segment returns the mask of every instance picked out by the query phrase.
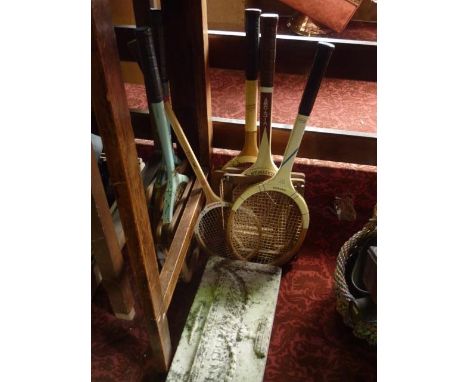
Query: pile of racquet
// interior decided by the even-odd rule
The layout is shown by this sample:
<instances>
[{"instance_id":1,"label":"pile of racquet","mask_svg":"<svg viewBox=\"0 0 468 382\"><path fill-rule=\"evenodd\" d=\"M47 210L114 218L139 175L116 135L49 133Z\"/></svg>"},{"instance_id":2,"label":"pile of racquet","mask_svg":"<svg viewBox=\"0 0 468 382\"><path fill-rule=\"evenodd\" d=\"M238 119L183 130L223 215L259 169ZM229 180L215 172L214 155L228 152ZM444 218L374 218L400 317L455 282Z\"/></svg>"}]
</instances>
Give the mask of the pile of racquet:
<instances>
[{"instance_id":1,"label":"pile of racquet","mask_svg":"<svg viewBox=\"0 0 468 382\"><path fill-rule=\"evenodd\" d=\"M260 9L245 9L246 50L245 119L244 146L238 155L223 166L224 177L239 176L245 179L232 190L232 199L228 201L216 194L210 185L191 147L163 89L150 27L136 28L139 53L139 61L144 73L151 113L162 131L158 131L159 137L170 141L170 124L205 194L206 202L196 224L195 235L200 247L208 254L268 264L281 265L290 260L299 250L305 238L309 224L309 210L300 190L304 183L304 175L292 172L294 162L323 77L334 49L332 44L321 42L317 44L314 57L295 121L279 169L274 163L271 152L271 120L276 52L276 38L278 23L278 14L262 14ZM173 151L163 150L166 167L167 194L171 195L186 179L174 170ZM163 214L165 221L171 218L170 213L173 207L173 198L167 196L167 213ZM257 148L257 113L259 109L259 120L260 144Z\"/></svg>"}]
</instances>

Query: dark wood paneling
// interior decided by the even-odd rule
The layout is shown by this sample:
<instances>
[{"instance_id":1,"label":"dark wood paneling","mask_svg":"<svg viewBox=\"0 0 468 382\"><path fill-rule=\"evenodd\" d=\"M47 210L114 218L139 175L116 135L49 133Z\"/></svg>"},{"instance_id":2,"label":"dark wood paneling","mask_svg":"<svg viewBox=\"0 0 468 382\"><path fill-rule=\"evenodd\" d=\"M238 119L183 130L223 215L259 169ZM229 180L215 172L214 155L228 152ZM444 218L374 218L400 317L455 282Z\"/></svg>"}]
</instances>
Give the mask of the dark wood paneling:
<instances>
[{"instance_id":1,"label":"dark wood paneling","mask_svg":"<svg viewBox=\"0 0 468 382\"><path fill-rule=\"evenodd\" d=\"M327 76L331 77L370 81L377 81L377 44L373 42L357 41L318 37L306 37L278 35L277 42L277 52L276 71L282 73L307 74L310 68L316 45L318 41L329 41L335 44L336 48L327 71ZM244 37L242 33L227 33L209 32L209 65L212 67L229 69L244 70L244 56L239 53L244 51ZM120 59L126 61L134 61L127 47L127 42L134 38L133 26L116 26L115 29L118 43ZM185 53L169 49L173 56L182 61L183 55L187 55L193 49L187 40L184 44ZM171 81L177 81L181 73L178 68L183 64L179 63L169 74ZM184 70L190 73L194 70L184 66ZM172 46L171 41L168 41L168 46Z\"/></svg>"},{"instance_id":2,"label":"dark wood paneling","mask_svg":"<svg viewBox=\"0 0 468 382\"><path fill-rule=\"evenodd\" d=\"M136 61L127 44L132 40L136 38L135 33L135 25L120 25L114 27L118 49L119 56L120 60L125 61L134 62Z\"/></svg>"},{"instance_id":3,"label":"dark wood paneling","mask_svg":"<svg viewBox=\"0 0 468 382\"><path fill-rule=\"evenodd\" d=\"M211 97L208 74L208 46L206 4L206 0L166 0L162 2L164 33L166 44L168 78L169 76L172 106L190 142L202 165L210 166L212 132L211 117Z\"/></svg>"},{"instance_id":4,"label":"dark wood paneling","mask_svg":"<svg viewBox=\"0 0 468 382\"><path fill-rule=\"evenodd\" d=\"M377 165L377 139L375 134L342 131L338 130L307 127L299 150L298 157L360 164ZM213 120L214 131L213 146L223 148L238 150L242 147L243 141L243 137L240 133L244 127L243 121L238 121L225 119ZM291 126L272 123L272 154L283 155L290 133Z\"/></svg>"},{"instance_id":5,"label":"dark wood paneling","mask_svg":"<svg viewBox=\"0 0 468 382\"><path fill-rule=\"evenodd\" d=\"M149 110L140 110L130 109L130 113L132 125L135 137L137 138L144 139L153 140L153 136L151 132L151 126L149 114Z\"/></svg>"},{"instance_id":6,"label":"dark wood paneling","mask_svg":"<svg viewBox=\"0 0 468 382\"><path fill-rule=\"evenodd\" d=\"M345 40L322 38L309 38L277 35L276 71L281 73L302 74L308 74L318 41L328 41L335 44L335 50L327 71L327 77L352 79L356 80L377 81L377 47L375 43L350 41ZM209 62L211 67L244 70L243 55L238 53L244 51L244 36L240 34L212 34L210 36L210 51Z\"/></svg>"},{"instance_id":7,"label":"dark wood paneling","mask_svg":"<svg viewBox=\"0 0 468 382\"><path fill-rule=\"evenodd\" d=\"M150 12L149 14L150 6L150 0L132 0L135 19L136 24L137 26L141 26L150 25Z\"/></svg>"}]
</instances>

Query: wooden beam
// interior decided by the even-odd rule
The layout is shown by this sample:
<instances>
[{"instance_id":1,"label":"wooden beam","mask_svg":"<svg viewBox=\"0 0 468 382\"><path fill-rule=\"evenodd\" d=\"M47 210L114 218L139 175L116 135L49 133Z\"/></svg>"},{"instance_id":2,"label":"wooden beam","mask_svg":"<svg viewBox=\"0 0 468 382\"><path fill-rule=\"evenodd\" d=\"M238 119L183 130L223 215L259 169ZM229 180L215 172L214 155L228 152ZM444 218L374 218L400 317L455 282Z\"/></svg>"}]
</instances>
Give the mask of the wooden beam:
<instances>
[{"instance_id":1,"label":"wooden beam","mask_svg":"<svg viewBox=\"0 0 468 382\"><path fill-rule=\"evenodd\" d=\"M92 219L92 252L94 256L102 278L102 282L107 294L114 313L118 318L132 320L135 313L133 297L128 278L123 266L123 258L118 241L105 193L94 152L91 149L91 183L92 201L91 205Z\"/></svg>"},{"instance_id":2,"label":"wooden beam","mask_svg":"<svg viewBox=\"0 0 468 382\"><path fill-rule=\"evenodd\" d=\"M360 164L377 165L377 136L373 133L365 133L313 127L308 126L305 131L298 155L298 157L317 159ZM214 130L213 146L215 147L239 150L242 146L243 142L243 136L238 132L243 131L244 121L224 118L213 118ZM272 123L272 154L283 155L293 125Z\"/></svg>"},{"instance_id":3,"label":"wooden beam","mask_svg":"<svg viewBox=\"0 0 468 382\"><path fill-rule=\"evenodd\" d=\"M150 25L150 16L149 12L150 8L150 0L132 0L135 19L136 24L137 26L141 26Z\"/></svg>"},{"instance_id":4,"label":"wooden beam","mask_svg":"<svg viewBox=\"0 0 468 382\"><path fill-rule=\"evenodd\" d=\"M136 138L144 139L153 140L153 135L151 131L151 124L148 109L144 110L134 109L130 109L131 122L133 129L134 134ZM158 141L154 142L155 146L155 150L160 148Z\"/></svg>"},{"instance_id":5,"label":"wooden beam","mask_svg":"<svg viewBox=\"0 0 468 382\"><path fill-rule=\"evenodd\" d=\"M166 261L161 272L161 283L164 295L164 302L167 310L168 308L174 291L188 251L189 250L196 223L204 201L203 193L199 182L195 181L188 200L185 207L184 212L180 220L173 238Z\"/></svg>"},{"instance_id":6,"label":"wooden beam","mask_svg":"<svg viewBox=\"0 0 468 382\"><path fill-rule=\"evenodd\" d=\"M337 39L337 38L294 36L278 34L277 39L276 71L280 73L288 73L305 75L309 72L318 41L330 42L335 45L335 50L327 70L327 77L372 81L377 81L377 44L373 42ZM241 32L210 31L210 54L209 61L210 67L243 70L244 66L243 56L238 53L244 51L245 34Z\"/></svg>"},{"instance_id":7,"label":"wooden beam","mask_svg":"<svg viewBox=\"0 0 468 382\"><path fill-rule=\"evenodd\" d=\"M123 84L120 70L118 54L108 1L104 0L92 0L92 102L96 119L107 157L111 180L115 190L120 214L127 241L130 262L144 314L146 324L153 353L154 365L157 370L163 372L168 370L172 352L167 318L162 295L155 250L138 162L137 153Z\"/></svg>"},{"instance_id":8,"label":"wooden beam","mask_svg":"<svg viewBox=\"0 0 468 382\"><path fill-rule=\"evenodd\" d=\"M373 133L367 133L312 127L307 127L299 153L300 157L351 163L373 165L377 165L377 135ZM243 128L245 121L216 117L212 117L213 129L213 147L224 148L238 150L243 146L243 135L239 133ZM272 123L272 150L273 154L283 155L292 125ZM131 110L133 129L137 138L146 139L152 139L148 130L149 122L149 115L147 111L137 110Z\"/></svg>"},{"instance_id":9,"label":"wooden beam","mask_svg":"<svg viewBox=\"0 0 468 382\"><path fill-rule=\"evenodd\" d=\"M209 167L211 158L212 129L211 116L211 95L208 74L208 36L206 0L164 0L162 4L165 43L166 47L167 65L173 109L185 131L194 151L202 165Z\"/></svg>"},{"instance_id":10,"label":"wooden beam","mask_svg":"<svg viewBox=\"0 0 468 382\"><path fill-rule=\"evenodd\" d=\"M121 61L137 62L134 56L128 47L128 43L136 38L135 34L135 30L136 26L134 25L119 25L114 27L118 49L119 57Z\"/></svg>"},{"instance_id":11,"label":"wooden beam","mask_svg":"<svg viewBox=\"0 0 468 382\"><path fill-rule=\"evenodd\" d=\"M316 46L319 41L330 42L336 45L333 57L327 70L328 77L370 81L377 81L377 43L373 41L347 40L338 38L320 37L309 37L278 34L277 39L277 50L276 71L281 73L302 74L308 74ZM238 53L244 51L245 33L241 32L215 31L207 31L210 49L209 50L209 67L240 70L244 70L244 60L243 55ZM134 26L128 25L120 25L115 27L119 50L120 59L124 61L134 61L127 47L127 42L134 38ZM177 75L175 69L173 75ZM184 48L189 49L190 45Z\"/></svg>"}]
</instances>

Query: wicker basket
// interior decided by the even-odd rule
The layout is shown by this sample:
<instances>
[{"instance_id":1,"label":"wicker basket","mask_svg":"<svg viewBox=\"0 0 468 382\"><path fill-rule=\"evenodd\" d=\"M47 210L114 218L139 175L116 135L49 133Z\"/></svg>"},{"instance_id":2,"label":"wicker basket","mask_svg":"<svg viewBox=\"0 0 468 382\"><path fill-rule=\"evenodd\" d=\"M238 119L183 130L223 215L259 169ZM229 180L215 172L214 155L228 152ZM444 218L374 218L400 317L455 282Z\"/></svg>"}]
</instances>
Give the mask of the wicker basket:
<instances>
[{"instance_id":1,"label":"wicker basket","mask_svg":"<svg viewBox=\"0 0 468 382\"><path fill-rule=\"evenodd\" d=\"M350 303L355 301L355 297L351 293L347 284L345 276L346 267L347 263L351 256L361 243L370 237L377 234L377 214L375 208L373 217L369 221L363 228L363 229L352 236L341 248L337 259L337 263L334 276L335 282L335 292L337 300L337 310L343 318L345 324L353 328L353 332L356 337L366 340L369 344L374 345L377 343L377 322L356 321L352 319L349 312Z\"/></svg>"}]
</instances>

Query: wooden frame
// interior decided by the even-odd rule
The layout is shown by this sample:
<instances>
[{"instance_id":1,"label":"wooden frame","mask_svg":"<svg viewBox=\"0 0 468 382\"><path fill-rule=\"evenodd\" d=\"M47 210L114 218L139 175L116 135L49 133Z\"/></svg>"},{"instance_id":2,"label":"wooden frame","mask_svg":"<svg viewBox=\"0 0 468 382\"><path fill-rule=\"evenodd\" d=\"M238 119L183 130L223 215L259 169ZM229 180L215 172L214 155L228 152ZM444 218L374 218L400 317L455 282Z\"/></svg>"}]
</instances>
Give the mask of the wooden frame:
<instances>
[{"instance_id":1,"label":"wooden frame","mask_svg":"<svg viewBox=\"0 0 468 382\"><path fill-rule=\"evenodd\" d=\"M377 138L376 133L352 132L334 129L307 127L299 153L299 157L304 157L317 159L351 163L373 165L377 165ZM213 133L212 147L224 148L238 150L243 144L243 135L238 133L243 130L245 121L241 120L212 117ZM132 124L135 136L142 139L151 139L148 128L150 123L148 111L132 109L131 114ZM280 155L284 152L291 126L286 124L272 123L272 153Z\"/></svg>"},{"instance_id":2,"label":"wooden frame","mask_svg":"<svg viewBox=\"0 0 468 382\"><path fill-rule=\"evenodd\" d=\"M185 131L195 153L199 159L202 166L210 167L212 139L211 108L211 95L208 74L208 34L206 0L162 0L162 5L168 73L170 80L172 107Z\"/></svg>"},{"instance_id":3,"label":"wooden frame","mask_svg":"<svg viewBox=\"0 0 468 382\"><path fill-rule=\"evenodd\" d=\"M294 36L283 34L278 34L276 47L277 53L276 68L277 72L297 74L306 74L310 69L310 63L314 57L316 45L320 41L333 43L335 47L334 55L327 70L327 77L342 78L367 81L377 81L377 43L371 41L349 40L325 37L316 37ZM245 32L209 31L210 52L209 63L211 67L242 70L244 66L242 57L237 53L243 51Z\"/></svg>"},{"instance_id":4,"label":"wooden frame","mask_svg":"<svg viewBox=\"0 0 468 382\"><path fill-rule=\"evenodd\" d=\"M167 372L173 354L166 315L179 275L184 275L184 261L190 246L194 226L203 202L198 183L195 182L178 225L165 263L160 273L156 259L155 244L153 240L145 197L139 169L134 136L119 65L117 46L108 1L104 0L92 0L92 103L96 124L104 144L110 176L114 188L127 246L131 268L142 307L153 354L152 360L156 371ZM199 80L193 83L193 92L184 93L177 83L170 89L180 96L173 98L174 108L180 103L184 105L190 104L196 111L190 115L196 122L189 125L199 138L199 154L209 158L210 140L203 140L200 131L210 134L210 122L209 108L202 106L210 98L205 73L206 57L192 59L197 69L189 75ZM185 8L199 11L196 22L188 22L184 33L199 36L191 43L195 44L194 52L205 50L207 41L201 37L206 29L203 13L206 8L203 0L180 4ZM134 0L139 6L137 19L141 19L144 8L149 6L149 2ZM203 88L206 93L205 97L197 101L193 98L203 93Z\"/></svg>"},{"instance_id":5,"label":"wooden frame","mask_svg":"<svg viewBox=\"0 0 468 382\"><path fill-rule=\"evenodd\" d=\"M129 282L128 276L124 270L124 262L111 214L109 208L94 152L91 152L91 187L92 199L91 203L92 229L92 250L101 278L102 282L107 294L114 313L117 318L123 319L132 320L135 314L133 297Z\"/></svg>"},{"instance_id":6,"label":"wooden frame","mask_svg":"<svg viewBox=\"0 0 468 382\"><path fill-rule=\"evenodd\" d=\"M334 43L336 47L333 58L327 72L327 76L332 77L368 81L377 81L377 43L373 41L339 39L340 38L294 36L282 34L277 34L277 53L276 70L283 73L306 74L310 68L311 59L314 55L316 43L321 41ZM209 67L229 69L244 70L243 57L237 53L243 51L245 32L239 32L208 30L209 49ZM127 46L128 41L134 38L134 25L117 25L115 29L119 52L119 56L122 61L134 61L130 51Z\"/></svg>"}]
</instances>

